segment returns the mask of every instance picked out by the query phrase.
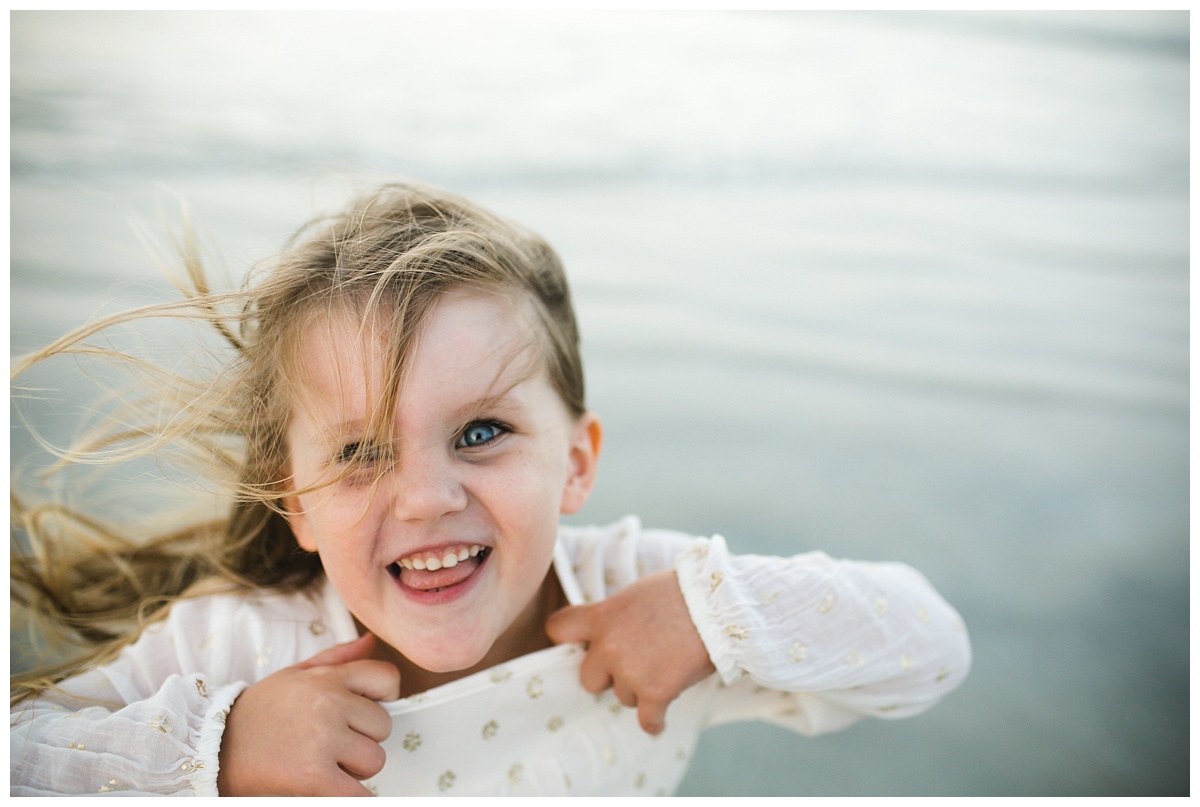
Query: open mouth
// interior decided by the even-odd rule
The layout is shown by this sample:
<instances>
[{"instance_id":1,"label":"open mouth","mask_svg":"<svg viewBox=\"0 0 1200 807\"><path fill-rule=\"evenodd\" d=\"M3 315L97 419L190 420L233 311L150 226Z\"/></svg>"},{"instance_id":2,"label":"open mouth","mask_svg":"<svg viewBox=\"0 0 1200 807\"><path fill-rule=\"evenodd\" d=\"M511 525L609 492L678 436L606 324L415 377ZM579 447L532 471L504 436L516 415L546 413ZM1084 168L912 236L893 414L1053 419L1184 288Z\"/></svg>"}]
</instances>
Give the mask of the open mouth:
<instances>
[{"instance_id":1,"label":"open mouth","mask_svg":"<svg viewBox=\"0 0 1200 807\"><path fill-rule=\"evenodd\" d=\"M461 584L474 575L491 554L491 548L480 545L463 545L433 552L422 552L401 558L389 566L388 570L401 585L416 592L431 593L445 590Z\"/></svg>"}]
</instances>

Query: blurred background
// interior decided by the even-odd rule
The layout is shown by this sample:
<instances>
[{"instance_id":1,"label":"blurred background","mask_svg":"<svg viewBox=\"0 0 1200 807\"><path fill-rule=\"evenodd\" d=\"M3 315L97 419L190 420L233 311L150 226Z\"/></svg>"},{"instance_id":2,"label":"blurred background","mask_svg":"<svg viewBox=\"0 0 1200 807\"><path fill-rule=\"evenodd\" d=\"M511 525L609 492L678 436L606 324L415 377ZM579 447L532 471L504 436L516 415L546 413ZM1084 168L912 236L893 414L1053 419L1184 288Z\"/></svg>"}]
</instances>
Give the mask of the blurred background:
<instances>
[{"instance_id":1,"label":"blurred background","mask_svg":"<svg viewBox=\"0 0 1200 807\"><path fill-rule=\"evenodd\" d=\"M725 536L735 551L788 554L819 548L835 556L907 562L921 570L962 614L973 640L974 668L966 683L928 714L902 722L865 721L840 734L808 740L761 724L723 727L707 733L681 793L721 795L1112 795L1189 793L1189 18L1187 13L79 13L11 13L11 346L15 356L100 313L171 296L130 222L163 235L186 200L211 252L235 279L311 215L347 200L351 188L399 174L440 184L538 230L563 254L582 322L591 406L604 417L608 435L596 494L577 521L607 522L632 511L650 525ZM57 436L52 405L71 403L69 389L12 416L11 466L16 473L38 462L20 417Z\"/></svg>"}]
</instances>

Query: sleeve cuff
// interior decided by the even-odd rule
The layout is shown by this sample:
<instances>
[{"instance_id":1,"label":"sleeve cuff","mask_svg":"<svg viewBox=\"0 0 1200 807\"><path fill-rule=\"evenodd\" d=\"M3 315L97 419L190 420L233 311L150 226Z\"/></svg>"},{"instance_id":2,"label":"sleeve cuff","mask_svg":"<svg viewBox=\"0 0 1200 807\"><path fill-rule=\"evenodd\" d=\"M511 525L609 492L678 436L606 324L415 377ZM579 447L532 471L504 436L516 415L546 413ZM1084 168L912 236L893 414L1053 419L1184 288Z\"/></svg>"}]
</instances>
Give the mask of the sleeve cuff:
<instances>
[{"instance_id":1,"label":"sleeve cuff","mask_svg":"<svg viewBox=\"0 0 1200 807\"><path fill-rule=\"evenodd\" d=\"M674 564L681 591L692 620L723 683L732 684L747 674L740 665L733 644L741 629L734 625L722 627L725 621L721 607L712 595L723 579L722 560L728 553L724 539L718 535L710 539L696 539L691 546L677 557Z\"/></svg>"},{"instance_id":2,"label":"sleeve cuff","mask_svg":"<svg viewBox=\"0 0 1200 807\"><path fill-rule=\"evenodd\" d=\"M238 682L221 688L214 693L209 707L205 715L197 745L197 757L194 761L193 784L196 796L218 796L217 781L219 770L219 755L228 714L235 700L249 685L244 682Z\"/></svg>"}]
</instances>

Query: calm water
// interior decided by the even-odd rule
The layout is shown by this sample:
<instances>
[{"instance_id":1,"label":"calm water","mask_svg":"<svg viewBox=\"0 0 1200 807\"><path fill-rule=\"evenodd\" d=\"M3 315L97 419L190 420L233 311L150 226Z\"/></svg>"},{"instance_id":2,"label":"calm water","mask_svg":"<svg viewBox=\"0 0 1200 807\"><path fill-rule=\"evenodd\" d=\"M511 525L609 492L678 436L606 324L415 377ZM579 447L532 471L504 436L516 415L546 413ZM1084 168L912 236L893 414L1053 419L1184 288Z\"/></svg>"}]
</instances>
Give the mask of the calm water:
<instances>
[{"instance_id":1,"label":"calm water","mask_svg":"<svg viewBox=\"0 0 1200 807\"><path fill-rule=\"evenodd\" d=\"M348 177L410 175L446 185L540 231L561 251L576 285L592 402L609 430L598 488L582 520L606 521L636 511L646 523L726 536L736 550L785 554L816 548L847 557L903 560L921 569L963 614L975 645L971 679L925 717L867 724L815 741L754 724L709 733L683 791L688 794L1185 794L1189 751L1189 473L1188 20L1186 14L912 15L268 15L15 13L12 20L11 338L14 352L45 341L93 314L168 294L128 221L178 218L170 191L187 200L213 251L235 277L320 206L343 200ZM31 443L14 419L12 464L26 463ZM23 408L32 420L53 423L49 408Z\"/></svg>"}]
</instances>

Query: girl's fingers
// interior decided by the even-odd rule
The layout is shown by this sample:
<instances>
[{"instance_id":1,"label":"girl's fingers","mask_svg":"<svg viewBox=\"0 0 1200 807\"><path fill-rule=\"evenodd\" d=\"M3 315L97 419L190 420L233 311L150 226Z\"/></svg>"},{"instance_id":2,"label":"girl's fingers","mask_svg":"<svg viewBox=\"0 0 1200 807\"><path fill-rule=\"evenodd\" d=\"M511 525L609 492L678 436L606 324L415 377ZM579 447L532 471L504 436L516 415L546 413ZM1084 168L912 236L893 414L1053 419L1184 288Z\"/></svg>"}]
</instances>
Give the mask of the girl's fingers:
<instances>
[{"instance_id":1,"label":"girl's fingers","mask_svg":"<svg viewBox=\"0 0 1200 807\"><path fill-rule=\"evenodd\" d=\"M668 704L664 704L642 699L637 703L639 723L644 731L652 735L657 735L665 729L665 717Z\"/></svg>"},{"instance_id":2,"label":"girl's fingers","mask_svg":"<svg viewBox=\"0 0 1200 807\"><path fill-rule=\"evenodd\" d=\"M344 718L348 727L355 733L368 739L377 745L387 739L392 732L393 724L391 716L378 704L361 697L356 696L352 702L348 703L344 711Z\"/></svg>"},{"instance_id":3,"label":"girl's fingers","mask_svg":"<svg viewBox=\"0 0 1200 807\"><path fill-rule=\"evenodd\" d=\"M589 641L591 637L591 631L589 617L592 608L591 604L565 607L553 613L548 617L545 628L549 638L557 644L563 644Z\"/></svg>"},{"instance_id":4,"label":"girl's fingers","mask_svg":"<svg viewBox=\"0 0 1200 807\"><path fill-rule=\"evenodd\" d=\"M613 679L605 663L597 653L588 652L581 663L580 674L580 682L587 691L598 694L611 685Z\"/></svg>"},{"instance_id":5,"label":"girl's fingers","mask_svg":"<svg viewBox=\"0 0 1200 807\"><path fill-rule=\"evenodd\" d=\"M340 768L356 780L366 779L376 775L382 770L386 762L386 753L379 744L358 733L351 733L347 738L345 745L337 757L337 761Z\"/></svg>"},{"instance_id":6,"label":"girl's fingers","mask_svg":"<svg viewBox=\"0 0 1200 807\"><path fill-rule=\"evenodd\" d=\"M330 779L329 787L323 788L320 795L338 797L370 797L375 795L351 774L336 765L335 770Z\"/></svg>"},{"instance_id":7,"label":"girl's fingers","mask_svg":"<svg viewBox=\"0 0 1200 807\"><path fill-rule=\"evenodd\" d=\"M338 669L343 685L352 692L373 701L390 701L398 699L400 694L400 672L396 666L388 662L373 660L358 660L339 665Z\"/></svg>"},{"instance_id":8,"label":"girl's fingers","mask_svg":"<svg viewBox=\"0 0 1200 807\"><path fill-rule=\"evenodd\" d=\"M639 700L636 694L630 690L619 680L614 680L613 685L614 695L621 704L627 707L634 707L638 705Z\"/></svg>"}]
</instances>

